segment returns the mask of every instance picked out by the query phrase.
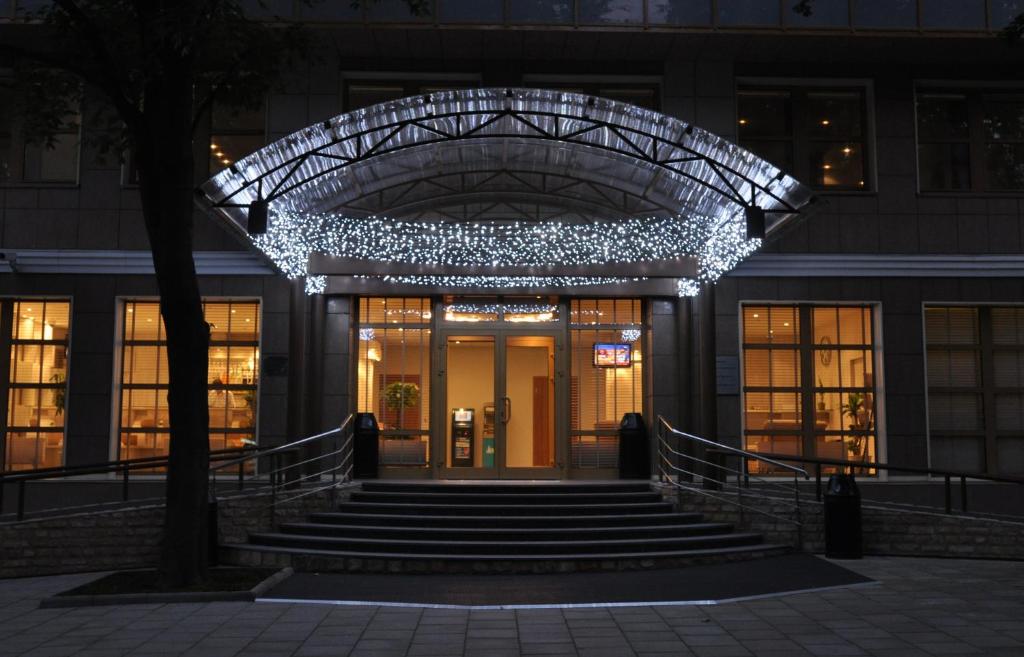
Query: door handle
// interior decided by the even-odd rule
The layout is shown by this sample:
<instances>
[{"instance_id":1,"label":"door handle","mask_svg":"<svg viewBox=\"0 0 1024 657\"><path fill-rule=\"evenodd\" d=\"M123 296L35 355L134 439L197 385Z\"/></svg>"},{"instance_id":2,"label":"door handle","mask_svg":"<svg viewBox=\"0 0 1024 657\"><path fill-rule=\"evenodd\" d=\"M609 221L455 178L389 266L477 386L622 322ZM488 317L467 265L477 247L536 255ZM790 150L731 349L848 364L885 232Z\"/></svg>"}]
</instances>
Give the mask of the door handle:
<instances>
[{"instance_id":1,"label":"door handle","mask_svg":"<svg viewBox=\"0 0 1024 657\"><path fill-rule=\"evenodd\" d=\"M511 418L512 410L512 405L510 397L505 396L503 399L505 408L504 411L503 423L507 425Z\"/></svg>"}]
</instances>

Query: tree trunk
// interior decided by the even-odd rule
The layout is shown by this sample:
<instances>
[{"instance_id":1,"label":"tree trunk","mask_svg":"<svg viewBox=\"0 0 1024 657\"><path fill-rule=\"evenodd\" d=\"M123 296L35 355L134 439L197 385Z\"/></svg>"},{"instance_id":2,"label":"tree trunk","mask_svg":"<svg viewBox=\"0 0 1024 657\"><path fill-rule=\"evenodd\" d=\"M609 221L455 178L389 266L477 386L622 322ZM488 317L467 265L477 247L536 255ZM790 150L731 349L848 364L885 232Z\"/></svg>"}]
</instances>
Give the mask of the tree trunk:
<instances>
[{"instance_id":1,"label":"tree trunk","mask_svg":"<svg viewBox=\"0 0 1024 657\"><path fill-rule=\"evenodd\" d=\"M192 109L193 77L188 62L175 63L172 57L166 57L164 74L146 84L144 117L135 139L138 161L143 212L153 258L166 337L169 372L170 452L166 483L166 508L160 567L164 586L181 586L205 579L207 564L207 511L209 451L207 387L209 328L205 321L193 257L193 215L194 163L192 145Z\"/></svg>"}]
</instances>

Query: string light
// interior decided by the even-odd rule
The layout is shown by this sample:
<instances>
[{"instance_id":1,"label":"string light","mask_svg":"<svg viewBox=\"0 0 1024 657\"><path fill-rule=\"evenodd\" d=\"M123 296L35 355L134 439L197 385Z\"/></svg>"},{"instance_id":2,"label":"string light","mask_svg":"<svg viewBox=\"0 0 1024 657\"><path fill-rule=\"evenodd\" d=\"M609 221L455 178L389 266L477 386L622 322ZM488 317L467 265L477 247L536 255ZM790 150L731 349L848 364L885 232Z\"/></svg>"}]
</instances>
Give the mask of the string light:
<instances>
[{"instance_id":1,"label":"string light","mask_svg":"<svg viewBox=\"0 0 1024 657\"><path fill-rule=\"evenodd\" d=\"M359 341L373 341L375 338L375 332L373 328L359 328Z\"/></svg>"},{"instance_id":2,"label":"string light","mask_svg":"<svg viewBox=\"0 0 1024 657\"><path fill-rule=\"evenodd\" d=\"M638 340L641 336L641 329L622 329L620 336L621 341L625 343L632 343Z\"/></svg>"},{"instance_id":3,"label":"string light","mask_svg":"<svg viewBox=\"0 0 1024 657\"><path fill-rule=\"evenodd\" d=\"M691 279L677 279L677 292L679 297L694 297L698 296L700 290L700 286L698 281Z\"/></svg>"},{"instance_id":4,"label":"string light","mask_svg":"<svg viewBox=\"0 0 1024 657\"><path fill-rule=\"evenodd\" d=\"M697 259L697 280L713 282L760 246L760 239L746 239L743 213L724 220L700 216L648 217L583 223L510 221L449 222L413 221L377 217L355 218L331 214L305 214L273 210L265 233L251 236L252 241L290 278L306 276L309 258L314 253L384 263L419 264L444 267L490 266L497 267L600 266L610 264L635 264L692 257ZM464 287L568 287L644 280L638 277L580 276L501 276L387 275L379 278L387 282ZM307 291L326 290L326 277L307 278ZM690 289L689 284L679 283L681 290Z\"/></svg>"},{"instance_id":5,"label":"string light","mask_svg":"<svg viewBox=\"0 0 1024 657\"><path fill-rule=\"evenodd\" d=\"M326 292L327 286L327 276L323 275L311 275L306 277L305 282L305 292L307 295L322 294Z\"/></svg>"},{"instance_id":6,"label":"string light","mask_svg":"<svg viewBox=\"0 0 1024 657\"><path fill-rule=\"evenodd\" d=\"M543 304L487 304L459 303L444 306L444 312L449 313L497 314L502 311L508 314L552 314L558 311L557 305Z\"/></svg>"}]
</instances>

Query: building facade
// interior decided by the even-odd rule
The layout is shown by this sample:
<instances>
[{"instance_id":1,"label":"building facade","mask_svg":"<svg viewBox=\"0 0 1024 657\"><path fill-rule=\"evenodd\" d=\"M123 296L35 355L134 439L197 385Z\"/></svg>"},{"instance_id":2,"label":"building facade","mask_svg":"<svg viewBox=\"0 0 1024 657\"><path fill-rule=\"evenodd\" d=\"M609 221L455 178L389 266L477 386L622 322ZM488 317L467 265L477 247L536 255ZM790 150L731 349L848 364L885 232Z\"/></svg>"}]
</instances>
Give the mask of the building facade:
<instances>
[{"instance_id":1,"label":"building facade","mask_svg":"<svg viewBox=\"0 0 1024 657\"><path fill-rule=\"evenodd\" d=\"M272 12L308 21L325 55L294 73L256 112L216 108L194 144L207 202L196 210L196 257L211 335L209 385L211 448L277 444L335 426L351 412L373 412L380 423L382 476L452 478L591 478L616 475L616 429L624 413L641 413L650 429L659 416L690 432L756 451L1004 474L1024 473L1024 90L1019 81L1024 52L995 35L1024 6L1007 0L823 1L810 18L791 12L788 2L690 1L513 3L437 0L428 15L412 16L396 1L352 11L346 3L273 3ZM752 254L698 291L676 283L694 272L566 266L544 281L466 284L466 264L360 267L314 252L304 279L288 280L268 246L258 249L216 193L264 148L362 119L339 116L408 97L434 102L484 89L588 100L597 113L608 103L642 122L661 115L719 139L713 157L737 154L807 191ZM0 341L7 411L0 429L4 471L156 455L167 451L166 357L132 162L106 162L88 146L89 123L58 135L53 149L36 146L0 101ZM477 145L418 144L398 156L362 162L349 178L309 177L307 208L365 221L354 234L381 244L379 218L453 225L524 220L524 229L570 215L588 221L679 213L656 171L644 185L631 187L619 156L587 161L594 145L519 141L515 154ZM4 29L28 29L12 4ZM869 476L892 484L916 479L873 471ZM521 275L494 268L487 275Z\"/></svg>"}]
</instances>

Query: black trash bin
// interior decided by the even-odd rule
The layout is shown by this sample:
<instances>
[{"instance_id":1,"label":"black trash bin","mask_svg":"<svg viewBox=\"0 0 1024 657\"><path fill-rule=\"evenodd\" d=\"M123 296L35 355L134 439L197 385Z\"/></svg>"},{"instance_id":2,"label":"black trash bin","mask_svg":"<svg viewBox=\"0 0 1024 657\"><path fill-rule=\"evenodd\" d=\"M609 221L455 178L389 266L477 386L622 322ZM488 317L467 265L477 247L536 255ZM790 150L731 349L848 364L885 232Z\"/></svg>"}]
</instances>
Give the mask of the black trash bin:
<instances>
[{"instance_id":1,"label":"black trash bin","mask_svg":"<svg viewBox=\"0 0 1024 657\"><path fill-rule=\"evenodd\" d=\"M858 559L863 556L862 537L861 497L853 474L834 474L829 479L827 489L824 496L824 512L826 556L830 558L849 559Z\"/></svg>"},{"instance_id":2,"label":"black trash bin","mask_svg":"<svg viewBox=\"0 0 1024 657\"><path fill-rule=\"evenodd\" d=\"M647 432L642 415L638 413L625 413L620 423L618 435L619 439L619 461L620 479L648 478L650 474L650 458Z\"/></svg>"},{"instance_id":3,"label":"black trash bin","mask_svg":"<svg viewBox=\"0 0 1024 657\"><path fill-rule=\"evenodd\" d=\"M378 477L379 449L379 428L373 413L356 413L354 420L354 434L353 477L359 479L373 479Z\"/></svg>"}]
</instances>

